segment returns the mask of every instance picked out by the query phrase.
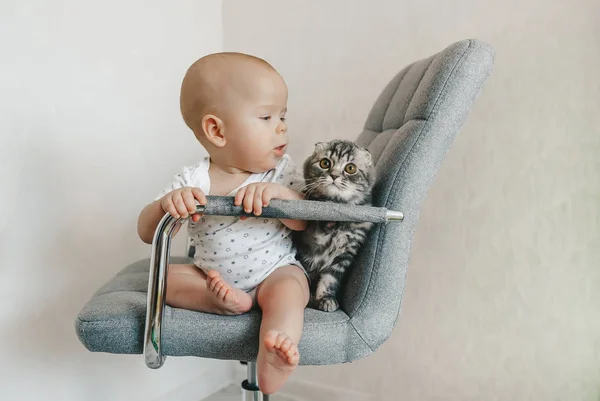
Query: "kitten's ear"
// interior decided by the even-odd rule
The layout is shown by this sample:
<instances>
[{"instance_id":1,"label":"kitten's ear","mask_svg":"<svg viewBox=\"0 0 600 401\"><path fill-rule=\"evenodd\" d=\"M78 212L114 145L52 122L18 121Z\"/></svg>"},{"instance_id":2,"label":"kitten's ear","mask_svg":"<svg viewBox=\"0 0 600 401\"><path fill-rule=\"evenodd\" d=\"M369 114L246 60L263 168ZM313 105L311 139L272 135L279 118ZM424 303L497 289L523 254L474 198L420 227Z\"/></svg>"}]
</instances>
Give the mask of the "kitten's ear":
<instances>
[{"instance_id":1,"label":"kitten's ear","mask_svg":"<svg viewBox=\"0 0 600 401\"><path fill-rule=\"evenodd\" d=\"M360 147L359 149L360 149L365 158L369 164L373 164L372 156L369 150L365 149L367 148Z\"/></svg>"},{"instance_id":2,"label":"kitten's ear","mask_svg":"<svg viewBox=\"0 0 600 401\"><path fill-rule=\"evenodd\" d=\"M316 145L315 146L314 151L315 153L320 152L327 148L329 144L328 142L318 142L314 144Z\"/></svg>"}]
</instances>

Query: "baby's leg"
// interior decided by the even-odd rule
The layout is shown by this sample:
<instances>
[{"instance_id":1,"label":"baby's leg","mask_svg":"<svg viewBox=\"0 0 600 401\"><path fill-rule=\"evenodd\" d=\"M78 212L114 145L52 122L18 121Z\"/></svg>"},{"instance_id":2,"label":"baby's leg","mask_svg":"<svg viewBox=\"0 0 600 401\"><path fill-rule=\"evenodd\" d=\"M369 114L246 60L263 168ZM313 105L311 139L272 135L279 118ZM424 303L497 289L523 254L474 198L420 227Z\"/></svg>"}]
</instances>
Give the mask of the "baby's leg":
<instances>
[{"instance_id":1,"label":"baby's leg","mask_svg":"<svg viewBox=\"0 0 600 401\"><path fill-rule=\"evenodd\" d=\"M307 280L303 271L298 266L284 266L276 270L259 285L256 295L258 303L262 310L262 321L260 331L259 353L257 359L258 383L262 393L271 394L277 391L285 382L287 378L297 367L299 360L299 355L297 345L301 337L304 318L304 310L309 298L309 289Z\"/></svg>"},{"instance_id":2,"label":"baby's leg","mask_svg":"<svg viewBox=\"0 0 600 401\"><path fill-rule=\"evenodd\" d=\"M212 270L208 272L208 276L196 266L189 264L171 264L168 270L166 292L166 304L174 307L227 315L234 315L244 313L252 308L252 297L242 290L230 287L222 278L217 271Z\"/></svg>"}]
</instances>

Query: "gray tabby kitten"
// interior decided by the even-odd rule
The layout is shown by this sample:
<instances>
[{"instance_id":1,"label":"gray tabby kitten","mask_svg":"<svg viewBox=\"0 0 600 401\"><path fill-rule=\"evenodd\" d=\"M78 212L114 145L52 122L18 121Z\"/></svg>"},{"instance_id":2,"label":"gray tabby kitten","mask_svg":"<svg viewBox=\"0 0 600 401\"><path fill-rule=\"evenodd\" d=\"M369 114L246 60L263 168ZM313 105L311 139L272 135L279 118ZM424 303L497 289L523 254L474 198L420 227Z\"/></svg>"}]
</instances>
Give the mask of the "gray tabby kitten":
<instances>
[{"instance_id":1,"label":"gray tabby kitten","mask_svg":"<svg viewBox=\"0 0 600 401\"><path fill-rule=\"evenodd\" d=\"M297 249L297 257L309 273L311 288L310 307L326 311L335 311L339 306L337 295L343 276L352 263L373 224L362 222L341 222L309 221L306 230L294 232L294 238ZM314 152L304 163L305 188L301 191L305 194L305 199L359 205L370 205L372 190L375 180L375 171L369 152L350 141L336 140L327 143L323 142L316 144Z\"/></svg>"}]
</instances>

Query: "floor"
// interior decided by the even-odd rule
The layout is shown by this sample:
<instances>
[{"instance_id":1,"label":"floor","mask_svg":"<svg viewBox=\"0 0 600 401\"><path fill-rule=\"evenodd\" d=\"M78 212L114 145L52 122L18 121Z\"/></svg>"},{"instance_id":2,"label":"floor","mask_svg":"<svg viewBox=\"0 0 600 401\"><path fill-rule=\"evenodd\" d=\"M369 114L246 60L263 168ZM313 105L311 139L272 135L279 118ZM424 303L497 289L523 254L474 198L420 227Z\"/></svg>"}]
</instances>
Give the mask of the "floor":
<instances>
[{"instance_id":1,"label":"floor","mask_svg":"<svg viewBox=\"0 0 600 401\"><path fill-rule=\"evenodd\" d=\"M242 401L241 392L241 388L239 384L232 384L219 392L202 400L203 401ZM297 398L290 398L289 396L279 395L276 394L269 397L269 401L305 401Z\"/></svg>"},{"instance_id":2,"label":"floor","mask_svg":"<svg viewBox=\"0 0 600 401\"><path fill-rule=\"evenodd\" d=\"M332 401L374 401L378 399L375 395L361 393L350 391L346 389L327 388L311 383L290 381L281 389L280 393L270 396L270 401L321 401L325 400ZM241 388L239 384L232 384L218 393L207 398L201 401L242 401Z\"/></svg>"},{"instance_id":3,"label":"floor","mask_svg":"<svg viewBox=\"0 0 600 401\"><path fill-rule=\"evenodd\" d=\"M366 394L342 388L335 388L307 381L299 380L291 378L279 392L269 397L270 401L346 401L350 400L355 401L376 401L378 397L372 394ZM234 383L219 392L204 399L201 401L242 401L241 383L246 377L246 366L236 363L234 371Z\"/></svg>"}]
</instances>

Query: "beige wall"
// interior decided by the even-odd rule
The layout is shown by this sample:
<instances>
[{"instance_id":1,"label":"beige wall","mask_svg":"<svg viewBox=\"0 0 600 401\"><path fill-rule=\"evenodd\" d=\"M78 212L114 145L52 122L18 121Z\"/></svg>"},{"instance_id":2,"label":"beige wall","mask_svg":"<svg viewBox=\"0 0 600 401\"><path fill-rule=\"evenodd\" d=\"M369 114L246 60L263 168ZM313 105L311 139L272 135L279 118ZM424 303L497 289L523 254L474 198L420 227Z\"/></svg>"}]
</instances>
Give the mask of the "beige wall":
<instances>
[{"instance_id":1,"label":"beige wall","mask_svg":"<svg viewBox=\"0 0 600 401\"><path fill-rule=\"evenodd\" d=\"M266 58L282 72L290 87L291 155L302 160L318 139L355 138L376 96L397 71L406 64L438 51L457 40L476 36L496 48L496 67L438 176L425 203L413 247L401 319L390 340L369 358L342 366L300 368L293 380L365 392L380 400L599 400L600 387L600 2L596 0L518 2L514 0L487 2L468 0L458 2L424 1L259 1L245 2L224 0L224 49L250 52Z\"/></svg>"},{"instance_id":2,"label":"beige wall","mask_svg":"<svg viewBox=\"0 0 600 401\"><path fill-rule=\"evenodd\" d=\"M188 65L200 55L222 49L220 1L110 0L98 2L27 0L4 0L0 1L0 220L0 399L4 401L89 401L188 400L201 398L228 384L233 374L229 363L196 358L168 358L162 370L147 369L141 355L131 356L89 353L77 339L74 326L76 315L93 294L105 282L127 264L150 255L150 247L137 239L136 222L140 209L158 193L182 165L198 159L199 146L181 119L178 102L181 80ZM175 252L182 253L184 237L180 235ZM168 145L178 151L164 151Z\"/></svg>"}]
</instances>

